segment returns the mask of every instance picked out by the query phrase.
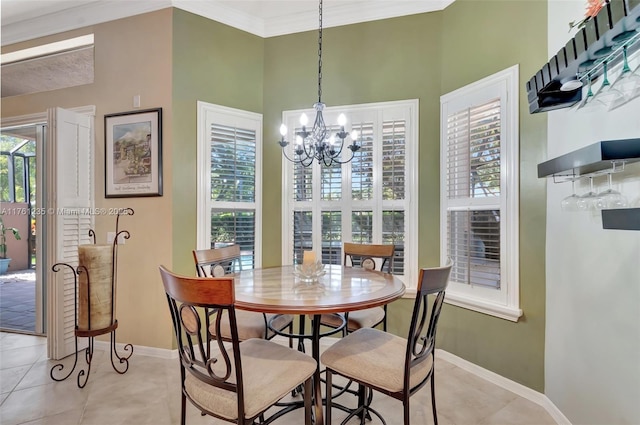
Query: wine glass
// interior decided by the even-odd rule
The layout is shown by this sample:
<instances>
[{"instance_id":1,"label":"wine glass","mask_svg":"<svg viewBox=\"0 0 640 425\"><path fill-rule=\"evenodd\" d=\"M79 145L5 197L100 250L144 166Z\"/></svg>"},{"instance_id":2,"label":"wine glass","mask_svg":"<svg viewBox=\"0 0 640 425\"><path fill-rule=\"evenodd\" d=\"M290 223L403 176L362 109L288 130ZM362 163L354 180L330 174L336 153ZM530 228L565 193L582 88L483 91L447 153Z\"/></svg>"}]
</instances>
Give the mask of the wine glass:
<instances>
[{"instance_id":1,"label":"wine glass","mask_svg":"<svg viewBox=\"0 0 640 425\"><path fill-rule=\"evenodd\" d=\"M579 211L578 205L578 201L580 198L575 191L575 179L571 179L572 187L572 194L562 199L561 204L561 210L568 212L574 212Z\"/></svg>"},{"instance_id":2,"label":"wine glass","mask_svg":"<svg viewBox=\"0 0 640 425\"><path fill-rule=\"evenodd\" d=\"M627 103L635 97L633 95L638 87L640 87L640 66L633 71L630 68L628 63L627 44L623 48L623 66L620 74L612 85L612 87L620 91L624 95L614 99L610 106L609 110L615 109Z\"/></svg>"},{"instance_id":3,"label":"wine glass","mask_svg":"<svg viewBox=\"0 0 640 425\"><path fill-rule=\"evenodd\" d=\"M589 191L579 197L577 204L578 210L583 211L589 210L593 205L593 201L597 198L597 193L594 191L593 178L591 175L589 178Z\"/></svg>"},{"instance_id":4,"label":"wine glass","mask_svg":"<svg viewBox=\"0 0 640 425\"><path fill-rule=\"evenodd\" d=\"M593 101L594 94L592 88L592 78L590 73L588 73L586 79L587 77L587 92L586 94L578 104L577 108L575 109L581 109L585 107L585 106Z\"/></svg>"},{"instance_id":5,"label":"wine glass","mask_svg":"<svg viewBox=\"0 0 640 425\"><path fill-rule=\"evenodd\" d=\"M595 208L600 210L604 209L623 208L627 206L627 200L621 193L617 191L612 188L612 173L608 173L608 188L598 194L594 202Z\"/></svg>"},{"instance_id":6,"label":"wine glass","mask_svg":"<svg viewBox=\"0 0 640 425\"><path fill-rule=\"evenodd\" d=\"M602 106L594 102L595 100L599 101L603 105L609 107L611 103L615 100L619 98L624 98L624 94L619 90L613 87L608 77L608 62L604 60L603 65L603 80L601 85L594 95L590 106Z\"/></svg>"}]
</instances>

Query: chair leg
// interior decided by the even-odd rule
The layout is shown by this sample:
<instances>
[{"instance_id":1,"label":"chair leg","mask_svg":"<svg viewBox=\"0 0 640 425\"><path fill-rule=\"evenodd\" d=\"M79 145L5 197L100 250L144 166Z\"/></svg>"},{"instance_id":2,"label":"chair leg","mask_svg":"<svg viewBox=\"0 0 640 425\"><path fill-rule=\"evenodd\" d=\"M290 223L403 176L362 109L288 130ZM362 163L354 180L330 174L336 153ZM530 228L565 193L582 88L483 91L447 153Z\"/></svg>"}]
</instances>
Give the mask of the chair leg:
<instances>
[{"instance_id":1,"label":"chair leg","mask_svg":"<svg viewBox=\"0 0 640 425\"><path fill-rule=\"evenodd\" d=\"M331 413L332 409L332 374L330 370L326 368L326 424L329 425L332 423L332 417Z\"/></svg>"},{"instance_id":2,"label":"chair leg","mask_svg":"<svg viewBox=\"0 0 640 425\"><path fill-rule=\"evenodd\" d=\"M404 401L403 399L404 415L404 425L410 425L410 416L409 397L404 396L407 398Z\"/></svg>"},{"instance_id":3,"label":"chair leg","mask_svg":"<svg viewBox=\"0 0 640 425\"><path fill-rule=\"evenodd\" d=\"M312 388L312 378L310 377L305 381L304 386L304 395L305 421L305 425L312 425L312 402L311 398ZM328 421L327 424L331 424Z\"/></svg>"},{"instance_id":4,"label":"chair leg","mask_svg":"<svg viewBox=\"0 0 640 425\"><path fill-rule=\"evenodd\" d=\"M364 425L367 414L366 403L366 388L363 384L359 384L358 387L358 408L363 410L360 413L360 425Z\"/></svg>"},{"instance_id":5,"label":"chair leg","mask_svg":"<svg viewBox=\"0 0 640 425\"><path fill-rule=\"evenodd\" d=\"M434 374L436 369L432 369L431 374L430 380L431 382L431 395L432 409L434 421L434 425L438 425L437 414L436 406L435 391L435 378Z\"/></svg>"},{"instance_id":6,"label":"chair leg","mask_svg":"<svg viewBox=\"0 0 640 425\"><path fill-rule=\"evenodd\" d=\"M186 423L186 396L183 391L182 393L181 391L181 425L185 425Z\"/></svg>"},{"instance_id":7,"label":"chair leg","mask_svg":"<svg viewBox=\"0 0 640 425\"><path fill-rule=\"evenodd\" d=\"M289 348L293 349L293 319L289 324L288 326L289 340Z\"/></svg>"}]
</instances>

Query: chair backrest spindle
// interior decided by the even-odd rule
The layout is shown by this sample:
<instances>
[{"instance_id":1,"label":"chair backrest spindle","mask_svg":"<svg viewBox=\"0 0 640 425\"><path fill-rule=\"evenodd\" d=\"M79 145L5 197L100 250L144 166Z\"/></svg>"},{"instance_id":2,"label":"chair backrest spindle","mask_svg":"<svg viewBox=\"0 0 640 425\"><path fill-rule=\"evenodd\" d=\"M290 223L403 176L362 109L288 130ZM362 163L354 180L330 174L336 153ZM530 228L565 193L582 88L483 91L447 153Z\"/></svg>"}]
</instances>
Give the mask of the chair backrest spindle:
<instances>
[{"instance_id":1,"label":"chair backrest spindle","mask_svg":"<svg viewBox=\"0 0 640 425\"><path fill-rule=\"evenodd\" d=\"M234 272L236 267L240 270L242 270L240 258L241 254L240 246L236 244L219 248L196 250L192 251L195 262L197 275L201 277L209 276L210 277L220 277Z\"/></svg>"},{"instance_id":2,"label":"chair backrest spindle","mask_svg":"<svg viewBox=\"0 0 640 425\"><path fill-rule=\"evenodd\" d=\"M450 263L445 266L420 270L416 297L408 337L405 364L405 383L408 389L410 374L410 369L434 354L437 326L443 303L452 265ZM431 295L436 296L430 304L429 299ZM429 317L428 324L426 318Z\"/></svg>"},{"instance_id":3,"label":"chair backrest spindle","mask_svg":"<svg viewBox=\"0 0 640 425\"><path fill-rule=\"evenodd\" d=\"M357 266L372 270L384 270L386 265L386 271L390 273L393 271L393 259L395 250L395 246L390 244L361 244L345 242L343 245L343 261L344 265ZM375 261L376 257L382 261L379 268Z\"/></svg>"}]
</instances>

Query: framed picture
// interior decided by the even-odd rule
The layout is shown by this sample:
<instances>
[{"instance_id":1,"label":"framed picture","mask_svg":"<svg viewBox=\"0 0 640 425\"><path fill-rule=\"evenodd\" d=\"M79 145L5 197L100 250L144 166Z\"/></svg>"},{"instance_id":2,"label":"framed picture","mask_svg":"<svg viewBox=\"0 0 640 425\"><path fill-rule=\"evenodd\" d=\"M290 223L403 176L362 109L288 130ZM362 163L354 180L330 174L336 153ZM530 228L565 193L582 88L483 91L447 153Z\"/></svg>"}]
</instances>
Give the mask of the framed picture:
<instances>
[{"instance_id":1,"label":"framed picture","mask_svg":"<svg viewBox=\"0 0 640 425\"><path fill-rule=\"evenodd\" d=\"M105 115L105 198L153 196L162 196L162 108L155 108L146 110L134 111Z\"/></svg>"}]
</instances>

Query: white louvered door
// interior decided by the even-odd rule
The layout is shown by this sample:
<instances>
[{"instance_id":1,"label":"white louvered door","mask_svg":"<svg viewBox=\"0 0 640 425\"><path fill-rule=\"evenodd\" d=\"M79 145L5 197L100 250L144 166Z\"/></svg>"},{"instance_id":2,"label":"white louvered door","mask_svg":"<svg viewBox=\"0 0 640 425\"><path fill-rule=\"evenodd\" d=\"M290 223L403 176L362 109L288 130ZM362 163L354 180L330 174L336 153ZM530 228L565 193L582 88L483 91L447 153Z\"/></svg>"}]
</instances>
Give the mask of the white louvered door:
<instances>
[{"instance_id":1,"label":"white louvered door","mask_svg":"<svg viewBox=\"0 0 640 425\"><path fill-rule=\"evenodd\" d=\"M57 360L72 354L75 348L74 339L75 316L74 279L70 269L65 267L55 274L50 267L56 263L66 263L76 267L78 263L77 246L93 242L87 233L93 226L93 217L90 213L93 203L93 169L92 164L93 130L93 117L59 108L49 110L49 129L46 150L47 163L45 172L47 177L47 212L46 267L45 273L48 289L47 316L48 356ZM78 342L87 345L84 337Z\"/></svg>"}]
</instances>

